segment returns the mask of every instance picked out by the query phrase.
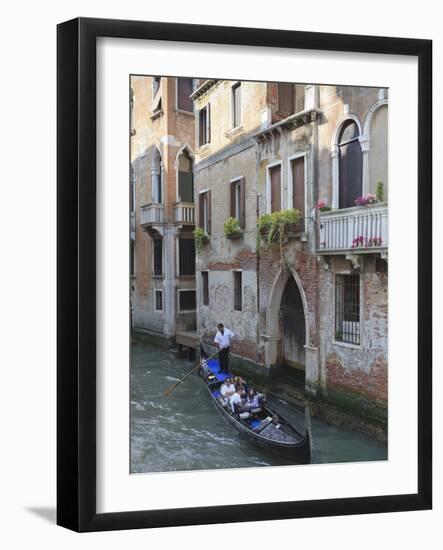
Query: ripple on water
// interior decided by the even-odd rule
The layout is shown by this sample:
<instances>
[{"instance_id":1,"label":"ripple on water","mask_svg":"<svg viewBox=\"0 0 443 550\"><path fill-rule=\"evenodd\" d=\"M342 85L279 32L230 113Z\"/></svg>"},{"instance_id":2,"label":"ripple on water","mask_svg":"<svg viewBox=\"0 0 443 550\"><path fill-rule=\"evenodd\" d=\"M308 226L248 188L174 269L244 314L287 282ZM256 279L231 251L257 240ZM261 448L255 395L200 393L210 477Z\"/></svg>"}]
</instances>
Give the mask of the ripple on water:
<instances>
[{"instance_id":1,"label":"ripple on water","mask_svg":"<svg viewBox=\"0 0 443 550\"><path fill-rule=\"evenodd\" d=\"M138 473L195 470L222 468L260 467L287 464L240 437L238 433L215 408L201 380L192 374L165 397L161 395L169 386L182 378L194 365L179 358L166 351L142 346L133 346L131 359L131 471ZM313 462L337 462L363 460L385 460L387 454L385 446L359 434L343 431L314 419L312 423L314 446ZM298 423L304 419L297 411L281 401L277 404L285 409L285 414Z\"/></svg>"}]
</instances>

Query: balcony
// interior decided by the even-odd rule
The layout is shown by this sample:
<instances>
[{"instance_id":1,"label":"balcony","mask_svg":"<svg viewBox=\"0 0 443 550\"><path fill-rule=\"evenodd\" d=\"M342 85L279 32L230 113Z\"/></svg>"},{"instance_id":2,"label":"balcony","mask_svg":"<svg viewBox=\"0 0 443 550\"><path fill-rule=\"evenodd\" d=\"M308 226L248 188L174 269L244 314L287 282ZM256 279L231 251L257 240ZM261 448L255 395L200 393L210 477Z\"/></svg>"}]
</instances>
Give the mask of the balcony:
<instances>
[{"instance_id":1,"label":"balcony","mask_svg":"<svg viewBox=\"0 0 443 550\"><path fill-rule=\"evenodd\" d=\"M144 227L148 227L157 224L163 223L164 219L164 209L163 204L151 203L141 207L141 219L140 224Z\"/></svg>"},{"instance_id":2,"label":"balcony","mask_svg":"<svg viewBox=\"0 0 443 550\"><path fill-rule=\"evenodd\" d=\"M318 254L353 253L357 254L374 252L385 253L388 247L388 208L386 203L366 206L360 206L320 213L320 244Z\"/></svg>"},{"instance_id":3,"label":"balcony","mask_svg":"<svg viewBox=\"0 0 443 550\"><path fill-rule=\"evenodd\" d=\"M176 203L175 208L175 223L194 225L195 223L195 207L194 203L182 202L180 203Z\"/></svg>"}]
</instances>

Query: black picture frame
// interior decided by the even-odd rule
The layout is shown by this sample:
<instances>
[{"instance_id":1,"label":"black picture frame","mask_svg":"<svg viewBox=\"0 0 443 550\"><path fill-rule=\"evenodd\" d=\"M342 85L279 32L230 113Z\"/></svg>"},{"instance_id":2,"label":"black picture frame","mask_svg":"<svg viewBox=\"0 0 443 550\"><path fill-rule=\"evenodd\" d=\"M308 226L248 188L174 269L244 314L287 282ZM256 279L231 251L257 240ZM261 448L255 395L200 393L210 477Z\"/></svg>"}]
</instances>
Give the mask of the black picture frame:
<instances>
[{"instance_id":1,"label":"black picture frame","mask_svg":"<svg viewBox=\"0 0 443 550\"><path fill-rule=\"evenodd\" d=\"M57 126L58 233L57 250L58 287L57 390L57 524L77 531L93 531L327 516L431 509L432 502L432 202L432 44L430 40L304 32L118 20L78 18L58 25L57 34L58 59L57 98L58 121ZM416 56L418 60L418 369L418 490L416 494L285 502L97 514L96 509L96 201L96 41L97 37L107 37L255 46Z\"/></svg>"}]
</instances>

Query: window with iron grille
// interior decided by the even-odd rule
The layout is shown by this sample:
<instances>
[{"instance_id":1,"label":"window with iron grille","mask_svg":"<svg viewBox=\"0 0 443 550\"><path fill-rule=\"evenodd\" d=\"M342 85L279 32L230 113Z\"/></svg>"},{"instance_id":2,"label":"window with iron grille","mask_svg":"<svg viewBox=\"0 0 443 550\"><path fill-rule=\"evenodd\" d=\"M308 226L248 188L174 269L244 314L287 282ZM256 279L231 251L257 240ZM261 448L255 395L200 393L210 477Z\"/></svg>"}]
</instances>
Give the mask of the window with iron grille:
<instances>
[{"instance_id":1,"label":"window with iron grille","mask_svg":"<svg viewBox=\"0 0 443 550\"><path fill-rule=\"evenodd\" d=\"M195 242L194 238L179 238L179 276L188 276L195 275Z\"/></svg>"},{"instance_id":2,"label":"window with iron grille","mask_svg":"<svg viewBox=\"0 0 443 550\"><path fill-rule=\"evenodd\" d=\"M199 111L199 115L198 119L199 123L199 146L202 146L210 142L211 138L210 136L211 132L210 115L210 105L209 103Z\"/></svg>"},{"instance_id":3,"label":"window with iron grille","mask_svg":"<svg viewBox=\"0 0 443 550\"><path fill-rule=\"evenodd\" d=\"M232 88L232 117L233 129L241 125L241 119L242 115L241 108L241 83L236 83Z\"/></svg>"},{"instance_id":4,"label":"window with iron grille","mask_svg":"<svg viewBox=\"0 0 443 550\"><path fill-rule=\"evenodd\" d=\"M158 237L153 239L153 272L154 276L163 276L162 242L162 238Z\"/></svg>"},{"instance_id":5,"label":"window with iron grille","mask_svg":"<svg viewBox=\"0 0 443 550\"><path fill-rule=\"evenodd\" d=\"M179 290L179 305L180 311L196 311L196 294L195 290Z\"/></svg>"},{"instance_id":6,"label":"window with iron grille","mask_svg":"<svg viewBox=\"0 0 443 550\"><path fill-rule=\"evenodd\" d=\"M202 302L205 306L209 305L209 288L208 273L207 271L203 271L201 272L202 292Z\"/></svg>"},{"instance_id":7,"label":"window with iron grille","mask_svg":"<svg viewBox=\"0 0 443 550\"><path fill-rule=\"evenodd\" d=\"M163 309L163 299L162 290L155 290L154 295L155 293L155 310L158 311L162 311Z\"/></svg>"},{"instance_id":8,"label":"window with iron grille","mask_svg":"<svg viewBox=\"0 0 443 550\"><path fill-rule=\"evenodd\" d=\"M234 311L242 311L242 271L233 271L234 289Z\"/></svg>"},{"instance_id":9,"label":"window with iron grille","mask_svg":"<svg viewBox=\"0 0 443 550\"><path fill-rule=\"evenodd\" d=\"M358 345L360 344L360 278L359 274L337 274L335 280L335 340Z\"/></svg>"},{"instance_id":10,"label":"window with iron grille","mask_svg":"<svg viewBox=\"0 0 443 550\"><path fill-rule=\"evenodd\" d=\"M189 97L192 93L193 89L193 78L177 78L177 109L189 112L193 112L193 100Z\"/></svg>"}]
</instances>

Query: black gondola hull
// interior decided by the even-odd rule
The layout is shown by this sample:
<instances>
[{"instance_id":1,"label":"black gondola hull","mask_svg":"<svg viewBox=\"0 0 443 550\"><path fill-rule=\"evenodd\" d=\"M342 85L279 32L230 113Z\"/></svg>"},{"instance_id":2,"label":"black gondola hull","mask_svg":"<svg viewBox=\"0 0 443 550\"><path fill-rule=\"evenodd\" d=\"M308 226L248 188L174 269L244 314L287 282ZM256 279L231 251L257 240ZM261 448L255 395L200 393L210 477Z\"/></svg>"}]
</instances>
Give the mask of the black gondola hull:
<instances>
[{"instance_id":1,"label":"black gondola hull","mask_svg":"<svg viewBox=\"0 0 443 550\"><path fill-rule=\"evenodd\" d=\"M203 380L208 391L211 400L216 408L231 425L236 428L240 435L259 447L268 452L281 457L292 463L303 464L311 463L311 450L310 432L307 428L305 433L301 434L294 426L291 426L292 430L299 436L297 442L293 443L286 443L277 441L261 435L250 428L236 416L230 413L213 394L211 386L203 375Z\"/></svg>"}]
</instances>

